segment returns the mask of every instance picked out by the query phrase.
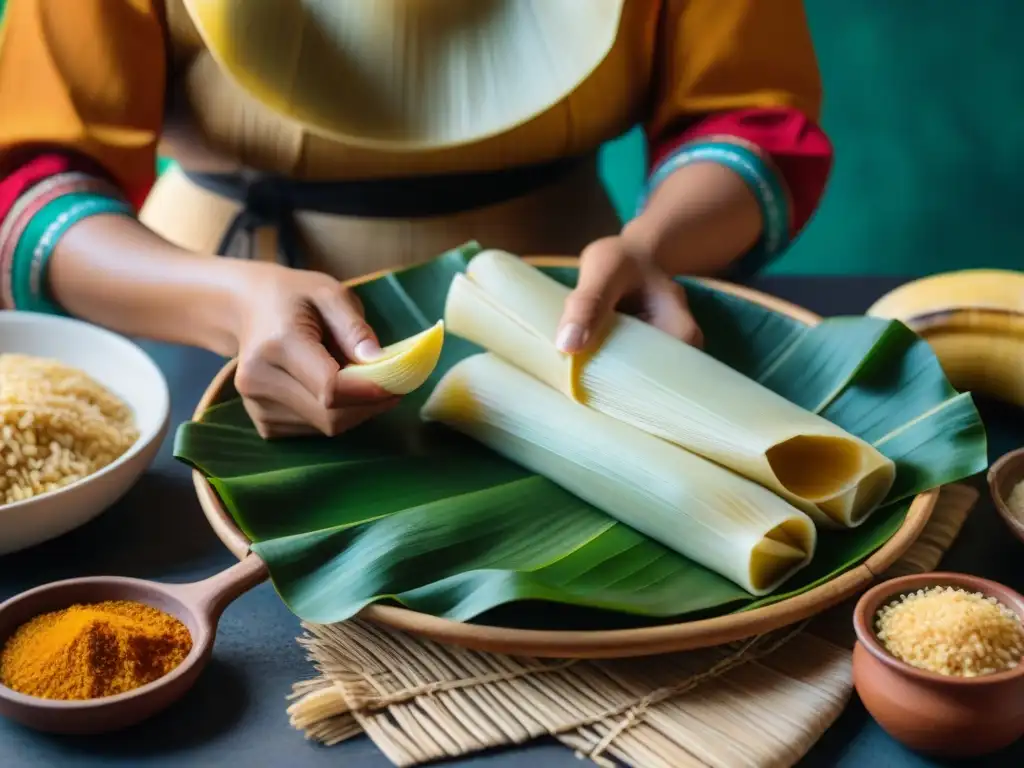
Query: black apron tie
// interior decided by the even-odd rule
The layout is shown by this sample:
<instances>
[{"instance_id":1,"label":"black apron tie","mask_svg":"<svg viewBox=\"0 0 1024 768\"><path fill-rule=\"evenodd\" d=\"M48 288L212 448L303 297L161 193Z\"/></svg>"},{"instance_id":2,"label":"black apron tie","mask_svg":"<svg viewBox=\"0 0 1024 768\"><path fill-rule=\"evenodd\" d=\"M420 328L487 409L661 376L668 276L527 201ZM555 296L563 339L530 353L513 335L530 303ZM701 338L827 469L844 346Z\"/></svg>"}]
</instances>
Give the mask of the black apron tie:
<instances>
[{"instance_id":1,"label":"black apron tie","mask_svg":"<svg viewBox=\"0 0 1024 768\"><path fill-rule=\"evenodd\" d=\"M303 267L293 209L286 187L273 177L259 177L248 181L237 197L242 204L242 208L231 221L217 249L217 255L253 260L257 259L256 244L256 230L266 227L274 228L277 233L277 262L285 266L299 268Z\"/></svg>"},{"instance_id":2,"label":"black apron tie","mask_svg":"<svg viewBox=\"0 0 1024 768\"><path fill-rule=\"evenodd\" d=\"M349 217L411 219L448 215L506 202L558 181L591 156L561 158L550 162L499 170L410 177L339 181L323 180L298 180L249 170L237 173L217 174L184 172L193 183L218 195L241 203L242 208L229 225L217 250L218 255L252 259L256 257L255 231L263 227L275 227L278 234L278 263L301 269L306 264L294 216L297 210Z\"/></svg>"}]
</instances>

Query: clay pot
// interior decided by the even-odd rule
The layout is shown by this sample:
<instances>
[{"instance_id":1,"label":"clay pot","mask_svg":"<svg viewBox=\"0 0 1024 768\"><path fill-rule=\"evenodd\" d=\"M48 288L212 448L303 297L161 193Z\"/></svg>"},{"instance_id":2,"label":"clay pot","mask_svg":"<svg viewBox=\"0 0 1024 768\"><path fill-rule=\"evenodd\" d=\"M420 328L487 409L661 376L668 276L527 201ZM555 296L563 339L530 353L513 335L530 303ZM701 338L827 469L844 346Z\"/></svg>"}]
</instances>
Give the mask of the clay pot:
<instances>
[{"instance_id":1,"label":"clay pot","mask_svg":"<svg viewBox=\"0 0 1024 768\"><path fill-rule=\"evenodd\" d=\"M990 467L987 477L991 495L997 511L1017 538L1024 542L1024 516L1011 508L1009 504L1009 498L1015 486L1024 479L1024 447L1010 452L1004 455Z\"/></svg>"},{"instance_id":2,"label":"clay pot","mask_svg":"<svg viewBox=\"0 0 1024 768\"><path fill-rule=\"evenodd\" d=\"M878 610L902 594L935 586L952 586L994 597L1024 620L1024 598L1012 589L988 580L963 574L937 572L907 576L883 582L863 595L854 609L854 628L858 639L853 653L853 678L855 687L866 709L889 735L909 748L922 753L949 758L972 757L990 753L1008 746L1024 734L1024 664L1005 672L971 678L945 676L918 669L895 658L886 651L876 637L874 623Z\"/></svg>"}]
</instances>

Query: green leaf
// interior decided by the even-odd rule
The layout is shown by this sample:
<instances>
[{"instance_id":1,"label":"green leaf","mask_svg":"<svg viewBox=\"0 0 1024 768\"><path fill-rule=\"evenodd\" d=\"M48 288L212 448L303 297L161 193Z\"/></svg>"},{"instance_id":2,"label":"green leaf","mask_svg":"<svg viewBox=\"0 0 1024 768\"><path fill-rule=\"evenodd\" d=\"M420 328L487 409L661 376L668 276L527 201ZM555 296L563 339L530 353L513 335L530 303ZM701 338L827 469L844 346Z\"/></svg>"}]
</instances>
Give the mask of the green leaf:
<instances>
[{"instance_id":1,"label":"green leaf","mask_svg":"<svg viewBox=\"0 0 1024 768\"><path fill-rule=\"evenodd\" d=\"M819 536L818 546L812 563L774 593L750 603L744 609L750 609L772 604L797 595L829 581L864 559L890 539L900 528L910 507L910 501L903 501L886 506L879 510L858 528L848 532L822 532Z\"/></svg>"},{"instance_id":2,"label":"green leaf","mask_svg":"<svg viewBox=\"0 0 1024 768\"><path fill-rule=\"evenodd\" d=\"M438 499L394 514L369 525L340 525L336 528L261 542L253 549L276 566L275 577L282 596L298 614L316 622L334 622L351 615L376 597L386 596L415 609L463 621L508 601L545 599L650 616L669 616L750 599L748 594L725 579L681 557L591 507L535 474L465 494ZM432 582L423 587L423 572L429 572Z\"/></svg>"},{"instance_id":3,"label":"green leaf","mask_svg":"<svg viewBox=\"0 0 1024 768\"><path fill-rule=\"evenodd\" d=\"M750 312L750 302L717 291L693 281L683 281L687 291L691 310L702 326L705 336L705 352L756 381L760 380L777 362L807 331L807 326L787 316L768 311Z\"/></svg>"},{"instance_id":4,"label":"green leaf","mask_svg":"<svg viewBox=\"0 0 1024 768\"><path fill-rule=\"evenodd\" d=\"M799 335L793 335L790 346L777 355L771 365L752 377L766 387L811 412L819 413L830 404L861 370L865 360L869 359L890 330L892 322L870 318L836 318L824 324L802 330Z\"/></svg>"},{"instance_id":5,"label":"green leaf","mask_svg":"<svg viewBox=\"0 0 1024 768\"><path fill-rule=\"evenodd\" d=\"M478 349L463 340L447 336L441 362L430 381L391 413L338 438L264 441L257 435L238 398L213 406L199 422L180 426L175 455L208 475L228 510L268 564L278 592L291 609L304 620L327 623L346 619L374 601L387 601L446 618L540 627L599 627L663 622L753 608L800 594L863 561L900 529L913 494L972 475L986 466L985 433L970 396L953 391L928 345L898 322L867 318L835 318L813 327L697 282L684 281L693 311L705 334L707 352L790 400L817 413L874 444L897 463L897 481L887 505L854 531L822 531L814 561L776 593L756 601L733 583L643 536L542 478L445 429L418 421L418 407L450 366ZM424 265L376 279L356 289L383 344L396 341L423 330L442 316L447 287L479 248L472 243ZM575 269L544 270L568 286L575 284Z\"/></svg>"},{"instance_id":6,"label":"green leaf","mask_svg":"<svg viewBox=\"0 0 1024 768\"><path fill-rule=\"evenodd\" d=\"M871 443L897 464L897 479L889 495L889 501L900 500L951 481L950 477L963 478L984 470L987 465L986 437L982 421L969 394L958 394L948 382L935 355L927 343L899 322L889 320L886 331L846 388L819 412L822 416ZM833 325L834 320L821 325Z\"/></svg>"},{"instance_id":7,"label":"green leaf","mask_svg":"<svg viewBox=\"0 0 1024 768\"><path fill-rule=\"evenodd\" d=\"M748 595L728 581L689 562L585 504L541 477L526 476L481 490L437 500L390 515L369 525L340 525L331 529L256 543L253 550L275 565L275 579L281 595L298 614L312 621L325 623L347 618L381 595L408 606L458 620L467 620L504 602L531 599L567 600L577 605L657 616L670 616L716 605L748 599ZM432 583L423 588L423 572L429 572Z\"/></svg>"}]
</instances>

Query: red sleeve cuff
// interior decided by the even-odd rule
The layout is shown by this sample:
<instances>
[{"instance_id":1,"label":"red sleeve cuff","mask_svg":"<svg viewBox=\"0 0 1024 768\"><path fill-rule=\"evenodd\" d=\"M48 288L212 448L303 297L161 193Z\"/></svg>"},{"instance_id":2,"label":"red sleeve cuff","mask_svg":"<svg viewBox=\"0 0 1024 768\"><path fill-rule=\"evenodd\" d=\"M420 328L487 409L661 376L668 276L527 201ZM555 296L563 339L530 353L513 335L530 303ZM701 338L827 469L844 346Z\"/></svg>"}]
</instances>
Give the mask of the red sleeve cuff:
<instances>
[{"instance_id":1,"label":"red sleeve cuff","mask_svg":"<svg viewBox=\"0 0 1024 768\"><path fill-rule=\"evenodd\" d=\"M792 205L791 217L793 237L800 231L814 213L822 195L832 166L833 150L828 137L820 127L795 108L766 108L741 110L710 115L669 136L651 142L651 169L655 167L681 145L705 136L720 135L734 136L756 145L766 152L779 170L790 193Z\"/></svg>"},{"instance_id":2,"label":"red sleeve cuff","mask_svg":"<svg viewBox=\"0 0 1024 768\"><path fill-rule=\"evenodd\" d=\"M26 153L15 159L6 173L0 171L0 223L5 219L19 198L38 183L59 174L74 172L86 173L110 180L109 176L94 162L87 158L59 150L40 150Z\"/></svg>"}]
</instances>

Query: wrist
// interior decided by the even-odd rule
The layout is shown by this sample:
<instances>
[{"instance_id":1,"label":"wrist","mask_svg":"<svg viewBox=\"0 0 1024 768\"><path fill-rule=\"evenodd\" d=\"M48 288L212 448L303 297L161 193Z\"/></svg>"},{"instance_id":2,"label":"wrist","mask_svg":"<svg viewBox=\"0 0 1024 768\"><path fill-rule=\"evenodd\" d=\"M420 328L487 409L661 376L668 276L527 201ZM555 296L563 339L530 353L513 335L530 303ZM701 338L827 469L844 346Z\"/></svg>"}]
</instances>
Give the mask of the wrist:
<instances>
[{"instance_id":1,"label":"wrist","mask_svg":"<svg viewBox=\"0 0 1024 768\"><path fill-rule=\"evenodd\" d=\"M245 276L244 263L229 259L186 252L139 258L138 266L151 268L153 281L134 282L117 287L133 298L112 302L100 310L99 301L93 301L76 311L73 301L71 307L74 314L124 333L205 350L229 359L237 354L244 316Z\"/></svg>"},{"instance_id":2,"label":"wrist","mask_svg":"<svg viewBox=\"0 0 1024 768\"><path fill-rule=\"evenodd\" d=\"M623 228L620 235L624 251L628 257L634 260L644 269L656 269L666 271L658 256L659 248L659 239L653 227L644 218L642 214L627 223Z\"/></svg>"},{"instance_id":3,"label":"wrist","mask_svg":"<svg viewBox=\"0 0 1024 768\"><path fill-rule=\"evenodd\" d=\"M757 198L745 180L731 168L715 162L699 162L680 167L661 180L640 212L624 229L624 235L661 270L669 274L713 275L725 272L756 247L762 235L762 215Z\"/></svg>"},{"instance_id":4,"label":"wrist","mask_svg":"<svg viewBox=\"0 0 1024 768\"><path fill-rule=\"evenodd\" d=\"M130 336L203 348L225 357L236 354L244 305L247 263L188 252L156 235L131 216L102 214L76 221L56 240L45 277L48 294L66 313Z\"/></svg>"},{"instance_id":5,"label":"wrist","mask_svg":"<svg viewBox=\"0 0 1024 768\"><path fill-rule=\"evenodd\" d=\"M224 357L233 357L238 354L245 332L247 315L254 303L259 303L259 297L268 280L274 280L273 272L282 268L277 265L238 260L230 257L196 257L202 260L207 277L206 304L207 310L199 313L196 319L193 345L207 350Z\"/></svg>"}]
</instances>

